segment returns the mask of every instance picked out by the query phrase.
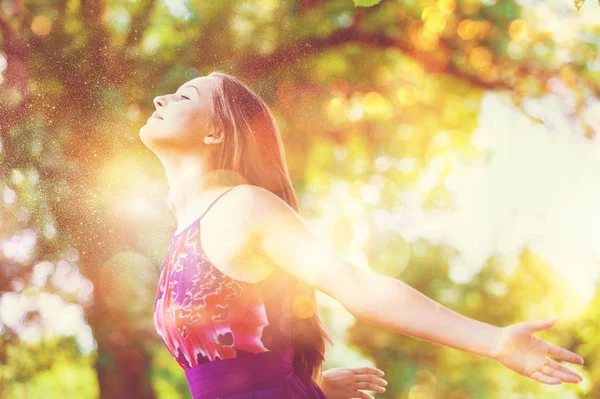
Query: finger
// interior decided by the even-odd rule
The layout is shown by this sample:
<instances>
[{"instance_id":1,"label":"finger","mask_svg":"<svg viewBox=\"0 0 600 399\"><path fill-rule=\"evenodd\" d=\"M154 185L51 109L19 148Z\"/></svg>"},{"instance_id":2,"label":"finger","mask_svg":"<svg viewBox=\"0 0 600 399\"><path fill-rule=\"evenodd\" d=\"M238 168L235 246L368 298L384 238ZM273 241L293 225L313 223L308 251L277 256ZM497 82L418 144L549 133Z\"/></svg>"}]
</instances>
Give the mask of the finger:
<instances>
[{"instance_id":1,"label":"finger","mask_svg":"<svg viewBox=\"0 0 600 399\"><path fill-rule=\"evenodd\" d=\"M545 383L551 385L556 385L561 383L561 380L555 377L550 377L537 371L532 374L529 377L539 382Z\"/></svg>"},{"instance_id":2,"label":"finger","mask_svg":"<svg viewBox=\"0 0 600 399\"><path fill-rule=\"evenodd\" d=\"M556 370L574 377L578 380L574 382L579 382L583 380L582 376L574 371L555 361L547 358L546 361L546 365Z\"/></svg>"},{"instance_id":3,"label":"finger","mask_svg":"<svg viewBox=\"0 0 600 399\"><path fill-rule=\"evenodd\" d=\"M566 382L579 383L580 381L579 377L574 376L555 369L549 366L545 365L540 369L541 373L547 376L557 378L561 380L561 382Z\"/></svg>"},{"instance_id":4,"label":"finger","mask_svg":"<svg viewBox=\"0 0 600 399\"><path fill-rule=\"evenodd\" d=\"M376 376L368 375L358 375L354 378L356 382L368 382L383 386L387 385L387 381L383 379Z\"/></svg>"},{"instance_id":5,"label":"finger","mask_svg":"<svg viewBox=\"0 0 600 399\"><path fill-rule=\"evenodd\" d=\"M358 368L354 368L352 369L353 373L358 374L371 374L383 376L385 373L381 370L376 368L368 367L360 367Z\"/></svg>"},{"instance_id":6,"label":"finger","mask_svg":"<svg viewBox=\"0 0 600 399\"><path fill-rule=\"evenodd\" d=\"M355 385L355 389L359 390L367 390L379 392L385 392L385 388L382 386L377 385L372 383L364 382L360 382Z\"/></svg>"},{"instance_id":7,"label":"finger","mask_svg":"<svg viewBox=\"0 0 600 399\"><path fill-rule=\"evenodd\" d=\"M360 391L356 391L358 392L352 394L354 398L355 397L361 399L374 399L374 397L366 393Z\"/></svg>"},{"instance_id":8,"label":"finger","mask_svg":"<svg viewBox=\"0 0 600 399\"><path fill-rule=\"evenodd\" d=\"M548 319L533 321L529 321L528 324L529 329L533 332L538 331L540 331L548 329L554 325L558 319L557 315L555 317Z\"/></svg>"},{"instance_id":9,"label":"finger","mask_svg":"<svg viewBox=\"0 0 600 399\"><path fill-rule=\"evenodd\" d=\"M570 351L560 347L556 345L546 341L544 341L545 345L547 346L547 350L548 354L560 360L568 361L572 363L583 364L584 362L582 357Z\"/></svg>"}]
</instances>

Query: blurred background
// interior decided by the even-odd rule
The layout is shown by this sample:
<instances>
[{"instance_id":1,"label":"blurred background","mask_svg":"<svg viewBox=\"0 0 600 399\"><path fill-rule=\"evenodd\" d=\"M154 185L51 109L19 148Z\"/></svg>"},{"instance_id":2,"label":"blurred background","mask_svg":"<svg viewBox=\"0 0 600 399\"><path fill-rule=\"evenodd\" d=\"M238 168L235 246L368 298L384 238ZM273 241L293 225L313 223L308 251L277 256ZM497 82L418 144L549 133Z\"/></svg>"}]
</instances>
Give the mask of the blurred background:
<instances>
[{"instance_id":1,"label":"blurred background","mask_svg":"<svg viewBox=\"0 0 600 399\"><path fill-rule=\"evenodd\" d=\"M139 140L138 132L154 109L153 97L173 92L187 80L218 70L237 76L265 99L274 113L284 141L289 168L303 216L315 233L355 264L401 280L461 314L499 326L559 315L558 325L536 335L584 356L585 366L565 364L585 377L581 384L544 385L510 371L493 361L389 331L357 320L333 299L318 292L319 310L336 344L328 347L326 368L373 365L386 371L387 392L375 396L388 399L600 398L600 184L600 53L600 5L594 0L382 0L240 0L236 1L156 0L1 0L0 15L0 398L190 398L183 372L162 345L153 327L152 308L158 276L177 221L166 205L168 186L161 163Z\"/></svg>"}]
</instances>

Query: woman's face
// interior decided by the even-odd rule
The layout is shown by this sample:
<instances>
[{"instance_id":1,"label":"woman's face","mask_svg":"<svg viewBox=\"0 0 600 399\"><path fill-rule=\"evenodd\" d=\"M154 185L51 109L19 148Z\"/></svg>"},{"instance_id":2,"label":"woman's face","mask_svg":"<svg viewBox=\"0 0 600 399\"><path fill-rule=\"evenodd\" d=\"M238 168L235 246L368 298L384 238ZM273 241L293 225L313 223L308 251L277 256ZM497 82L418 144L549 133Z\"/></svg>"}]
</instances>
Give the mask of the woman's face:
<instances>
[{"instance_id":1,"label":"woman's face","mask_svg":"<svg viewBox=\"0 0 600 399\"><path fill-rule=\"evenodd\" d=\"M160 142L164 145L181 147L189 149L195 147L202 146L204 135L209 134L208 127L209 119L213 111L212 95L215 91L220 78L204 76L192 79L179 87L175 93L155 97L153 101L156 111L147 119L146 123L140 130L140 137L143 143L148 146L160 146Z\"/></svg>"}]
</instances>

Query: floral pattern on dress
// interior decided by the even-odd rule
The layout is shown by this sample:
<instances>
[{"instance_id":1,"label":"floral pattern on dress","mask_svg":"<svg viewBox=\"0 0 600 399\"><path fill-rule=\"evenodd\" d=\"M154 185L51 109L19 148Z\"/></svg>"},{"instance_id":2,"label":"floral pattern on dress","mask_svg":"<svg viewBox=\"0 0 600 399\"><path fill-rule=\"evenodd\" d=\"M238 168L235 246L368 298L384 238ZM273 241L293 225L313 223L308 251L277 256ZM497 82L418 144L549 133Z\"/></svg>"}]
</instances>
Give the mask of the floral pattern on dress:
<instances>
[{"instance_id":1,"label":"floral pattern on dress","mask_svg":"<svg viewBox=\"0 0 600 399\"><path fill-rule=\"evenodd\" d=\"M199 244L199 225L173 237L159 280L154 308L154 318L155 326L164 344L182 368L187 369L209 361L237 358L242 351L252 353L270 351L263 343L263 330L269 323L260 287L256 284L252 284L233 279L219 271L206 257Z\"/></svg>"}]
</instances>

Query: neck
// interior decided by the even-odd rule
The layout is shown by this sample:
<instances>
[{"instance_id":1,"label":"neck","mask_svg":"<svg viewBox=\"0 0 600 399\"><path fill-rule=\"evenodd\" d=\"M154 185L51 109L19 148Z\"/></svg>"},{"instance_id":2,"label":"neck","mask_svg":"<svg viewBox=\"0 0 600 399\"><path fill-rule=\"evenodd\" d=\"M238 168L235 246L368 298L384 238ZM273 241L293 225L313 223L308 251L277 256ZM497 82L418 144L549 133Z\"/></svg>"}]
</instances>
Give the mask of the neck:
<instances>
[{"instance_id":1,"label":"neck","mask_svg":"<svg viewBox=\"0 0 600 399\"><path fill-rule=\"evenodd\" d=\"M168 203L175 216L178 217L185 214L186 210L192 209L200 196L207 191L220 185L215 173L203 159L196 156L180 156L175 159L163 161L169 186Z\"/></svg>"},{"instance_id":2,"label":"neck","mask_svg":"<svg viewBox=\"0 0 600 399\"><path fill-rule=\"evenodd\" d=\"M219 170L213 168L202 158L198 156L182 156L180 155L173 160L161 159L164 166L169 186L168 203L170 208L178 220L183 219L187 220L186 215L195 215L197 212L197 207L200 197L209 190L234 186L247 183L243 177L229 169Z\"/></svg>"}]
</instances>

